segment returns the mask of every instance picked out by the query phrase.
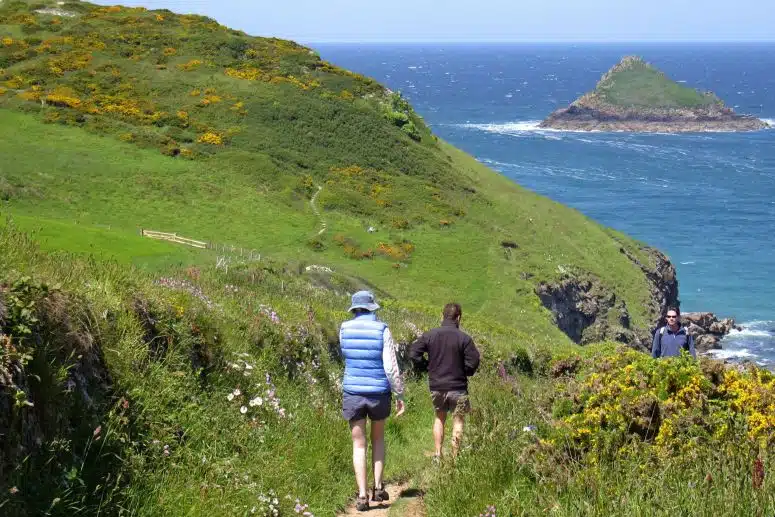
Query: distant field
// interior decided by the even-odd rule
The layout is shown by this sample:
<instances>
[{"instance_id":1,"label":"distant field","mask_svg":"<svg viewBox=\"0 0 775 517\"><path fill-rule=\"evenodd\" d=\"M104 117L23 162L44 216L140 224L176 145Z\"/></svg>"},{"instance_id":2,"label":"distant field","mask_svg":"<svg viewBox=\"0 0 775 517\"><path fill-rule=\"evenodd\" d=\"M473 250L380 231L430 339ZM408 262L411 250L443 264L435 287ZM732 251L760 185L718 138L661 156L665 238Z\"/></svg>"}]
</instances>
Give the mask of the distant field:
<instances>
[{"instance_id":1,"label":"distant field","mask_svg":"<svg viewBox=\"0 0 775 517\"><path fill-rule=\"evenodd\" d=\"M163 270L212 260L213 252L146 238L125 229L106 226L97 226L24 215L19 211L6 209L1 215L6 217L4 224L11 224L20 230L27 232L38 242L43 251L60 251L64 250L78 254L93 256L98 259L130 264L149 270Z\"/></svg>"}]
</instances>

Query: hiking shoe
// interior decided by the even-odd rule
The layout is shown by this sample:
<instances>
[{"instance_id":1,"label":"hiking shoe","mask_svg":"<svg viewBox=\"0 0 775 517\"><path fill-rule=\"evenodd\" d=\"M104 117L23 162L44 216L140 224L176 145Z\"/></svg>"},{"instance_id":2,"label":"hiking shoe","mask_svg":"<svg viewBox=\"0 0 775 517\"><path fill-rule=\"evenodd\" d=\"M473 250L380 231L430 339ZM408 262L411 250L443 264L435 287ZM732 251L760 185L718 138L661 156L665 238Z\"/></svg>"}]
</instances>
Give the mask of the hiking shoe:
<instances>
[{"instance_id":1,"label":"hiking shoe","mask_svg":"<svg viewBox=\"0 0 775 517\"><path fill-rule=\"evenodd\" d=\"M356 501L356 510L359 511L365 511L369 510L369 503L368 496L363 496L365 497L358 497Z\"/></svg>"},{"instance_id":2,"label":"hiking shoe","mask_svg":"<svg viewBox=\"0 0 775 517\"><path fill-rule=\"evenodd\" d=\"M389 500L389 493L385 490L384 483L382 488L378 488L374 487L372 493L372 501L378 502L387 501Z\"/></svg>"}]
</instances>

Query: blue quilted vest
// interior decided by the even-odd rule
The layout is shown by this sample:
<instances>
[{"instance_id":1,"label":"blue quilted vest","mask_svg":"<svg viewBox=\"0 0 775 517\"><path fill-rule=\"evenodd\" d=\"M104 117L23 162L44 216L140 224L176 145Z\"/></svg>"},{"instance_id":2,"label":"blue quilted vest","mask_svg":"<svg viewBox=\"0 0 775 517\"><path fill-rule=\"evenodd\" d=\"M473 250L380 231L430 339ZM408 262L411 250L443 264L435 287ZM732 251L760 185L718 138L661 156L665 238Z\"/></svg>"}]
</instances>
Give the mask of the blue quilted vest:
<instances>
[{"instance_id":1,"label":"blue quilted vest","mask_svg":"<svg viewBox=\"0 0 775 517\"><path fill-rule=\"evenodd\" d=\"M390 392L390 385L384 369L382 358L383 346L383 334L387 324L377 320L374 312L358 315L353 319L342 323L340 331L340 345L345 361L345 370L343 386L344 391L351 394L382 394Z\"/></svg>"}]
</instances>

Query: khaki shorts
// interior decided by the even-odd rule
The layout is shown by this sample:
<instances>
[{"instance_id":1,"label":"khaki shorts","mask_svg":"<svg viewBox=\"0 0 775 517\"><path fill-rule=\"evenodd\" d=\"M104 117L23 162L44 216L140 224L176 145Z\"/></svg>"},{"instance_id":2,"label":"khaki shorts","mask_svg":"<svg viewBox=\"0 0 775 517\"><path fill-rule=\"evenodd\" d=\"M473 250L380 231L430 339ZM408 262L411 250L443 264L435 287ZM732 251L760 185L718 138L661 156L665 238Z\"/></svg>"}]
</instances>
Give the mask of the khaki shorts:
<instances>
[{"instance_id":1,"label":"khaki shorts","mask_svg":"<svg viewBox=\"0 0 775 517\"><path fill-rule=\"evenodd\" d=\"M468 393L465 391L431 391L431 398L435 411L453 412L453 414L463 414L471 412L471 407Z\"/></svg>"}]
</instances>

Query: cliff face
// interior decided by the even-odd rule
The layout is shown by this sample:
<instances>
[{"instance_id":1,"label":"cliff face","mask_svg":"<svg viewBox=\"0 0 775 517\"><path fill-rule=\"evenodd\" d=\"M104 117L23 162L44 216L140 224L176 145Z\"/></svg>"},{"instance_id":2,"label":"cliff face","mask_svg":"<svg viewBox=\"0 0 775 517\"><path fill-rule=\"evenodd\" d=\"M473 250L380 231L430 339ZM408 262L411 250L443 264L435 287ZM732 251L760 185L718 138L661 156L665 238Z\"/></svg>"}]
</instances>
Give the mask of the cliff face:
<instances>
[{"instance_id":1,"label":"cliff face","mask_svg":"<svg viewBox=\"0 0 775 517\"><path fill-rule=\"evenodd\" d=\"M680 85L638 57L626 57L602 77L594 90L577 99L569 107L557 110L541 123L541 127L567 130L600 131L662 132L743 131L759 130L769 127L766 123L754 117L737 114L712 93L699 91Z\"/></svg>"},{"instance_id":2,"label":"cliff face","mask_svg":"<svg viewBox=\"0 0 775 517\"><path fill-rule=\"evenodd\" d=\"M643 248L651 257L653 264L645 264L637 257L623 247L619 251L642 270L647 279L651 292L647 312L652 323L648 328L633 326L626 303L618 297L597 278L590 275L584 277L570 276L556 283L542 283L535 290L544 306L553 313L556 325L576 343L583 344L606 340L622 342L639 349L649 350L651 342L651 336L670 305L678 305L678 284L675 268L666 256L654 248Z\"/></svg>"}]
</instances>

